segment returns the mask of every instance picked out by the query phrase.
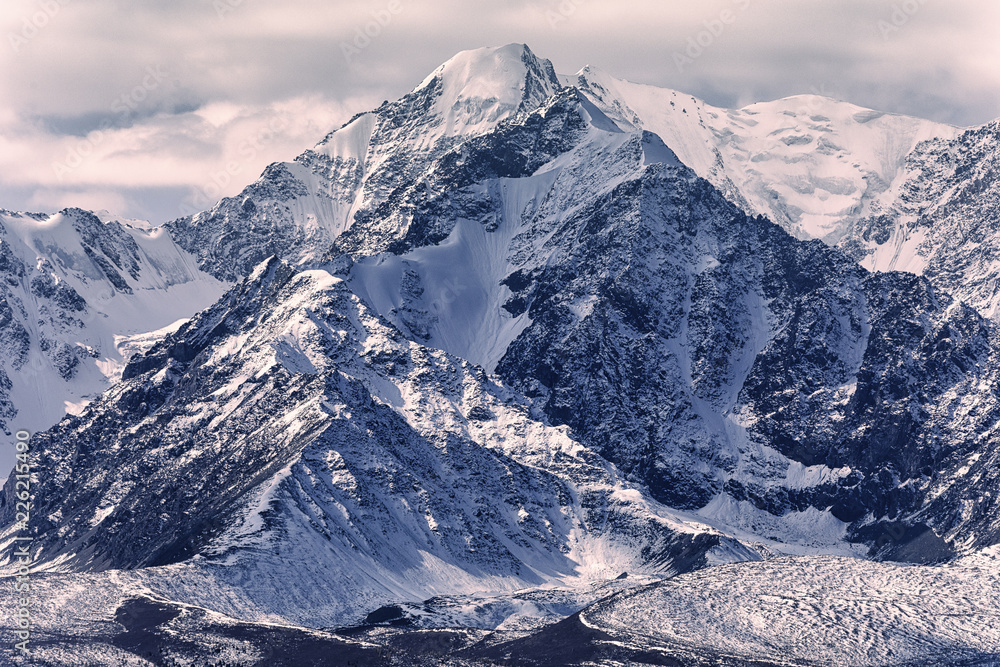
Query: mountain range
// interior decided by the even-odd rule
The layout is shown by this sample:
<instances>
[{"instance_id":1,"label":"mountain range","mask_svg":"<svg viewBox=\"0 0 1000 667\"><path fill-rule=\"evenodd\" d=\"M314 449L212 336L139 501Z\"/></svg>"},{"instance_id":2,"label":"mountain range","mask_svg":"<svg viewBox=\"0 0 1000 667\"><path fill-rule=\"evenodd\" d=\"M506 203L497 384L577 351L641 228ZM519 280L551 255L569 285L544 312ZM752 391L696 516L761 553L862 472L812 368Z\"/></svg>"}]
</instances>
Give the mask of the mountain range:
<instances>
[{"instance_id":1,"label":"mountain range","mask_svg":"<svg viewBox=\"0 0 1000 667\"><path fill-rule=\"evenodd\" d=\"M271 164L256 182L205 211L157 226L71 208L55 214L0 212L0 428L32 430L34 587L38 601L33 651L41 664L348 664L654 664L797 665L1000 664L1000 606L1000 467L997 302L997 122L966 130L807 95L725 111L678 92L619 80L590 66L566 77L522 44L458 53L402 98L355 117L290 162ZM0 498L4 567L12 574L17 492L13 475Z\"/></svg>"}]
</instances>

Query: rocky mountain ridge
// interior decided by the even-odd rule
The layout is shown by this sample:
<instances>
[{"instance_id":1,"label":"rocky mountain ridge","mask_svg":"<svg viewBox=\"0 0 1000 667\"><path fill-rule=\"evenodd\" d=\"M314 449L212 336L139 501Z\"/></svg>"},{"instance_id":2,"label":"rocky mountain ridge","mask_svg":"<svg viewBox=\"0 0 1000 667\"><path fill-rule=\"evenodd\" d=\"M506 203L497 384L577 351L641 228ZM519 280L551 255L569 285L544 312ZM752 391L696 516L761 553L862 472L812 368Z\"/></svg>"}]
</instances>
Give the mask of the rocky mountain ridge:
<instances>
[{"instance_id":1,"label":"rocky mountain ridge","mask_svg":"<svg viewBox=\"0 0 1000 667\"><path fill-rule=\"evenodd\" d=\"M38 459L33 531L41 576L54 587L90 582L94 605L115 617L80 630L116 656L135 640L175 634L184 622L208 647L229 647L230 633L270 633L312 628L314 641L365 655L372 642L404 642L445 627L463 626L447 653L459 662L501 659L539 665L551 646L616 642L615 656L710 655L739 664L773 664L795 630L833 611L798 612L815 596L801 567L839 568L829 553L898 589L909 576L861 558L935 564L956 559L955 572L994 571L990 554L1000 540L997 329L982 306L991 302L986 229L967 245L932 236L911 256L932 257L918 274L882 270L888 239L903 248L934 220L958 227L991 210L993 131L946 128L810 98L724 112L586 70L567 79L521 44L458 54L403 98L355 118L292 162L275 164L243 192L205 212L145 231L70 209L52 218L4 213L5 230L22 230L0 247L11 315L0 319L0 341L14 353L55 331L75 342L100 285L111 284L114 313L141 312L151 294L186 285L212 299L173 328L120 343L128 317L99 329L118 351L102 368L117 383L33 440ZM698 626L709 644L686 643L667 632L638 639L627 629L658 621L664 595L704 579L708 591L724 591L741 570L756 584L775 573L791 580L792 630L769 635L742 616L737 644L727 645L711 622ZM953 571L932 567L906 570L935 592L930 602L894 619L946 657L988 658L990 647L937 618L958 603L938 585ZM845 651L869 651L894 630L845 600L856 639ZM14 538L15 487L9 479L0 498L0 546ZM25 290L37 305L39 334L29 327ZM392 654L415 665L434 658L422 650ZM956 252L969 260L953 272L935 269ZM705 595L724 626L735 612ZM993 600L977 597L977 618L991 617ZM107 622L126 627L124 635L103 636ZM64 230L53 244L40 240L47 229ZM41 621L57 636L57 612ZM265 653L247 660L280 665ZM64 356L50 344L52 367Z\"/></svg>"}]
</instances>

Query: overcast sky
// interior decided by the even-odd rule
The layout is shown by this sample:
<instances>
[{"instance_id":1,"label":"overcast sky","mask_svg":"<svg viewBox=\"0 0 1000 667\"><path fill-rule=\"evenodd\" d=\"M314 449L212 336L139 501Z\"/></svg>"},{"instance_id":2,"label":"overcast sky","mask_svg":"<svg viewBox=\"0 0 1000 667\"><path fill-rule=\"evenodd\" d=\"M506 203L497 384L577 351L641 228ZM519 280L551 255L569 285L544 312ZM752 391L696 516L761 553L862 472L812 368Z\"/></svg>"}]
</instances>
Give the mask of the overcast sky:
<instances>
[{"instance_id":1,"label":"overcast sky","mask_svg":"<svg viewBox=\"0 0 1000 667\"><path fill-rule=\"evenodd\" d=\"M73 205L161 222L178 216L195 204L238 192L271 161L291 159L351 116L406 93L438 65L462 49L523 41L562 73L573 73L589 63L625 79L671 87L728 108L810 91L886 111L910 114L963 126L983 124L1000 115L1000 4L983 0L616 0L497 0L491 3L448 0L378 0L348 2L313 0L1 0L0 19L0 209L51 211Z\"/></svg>"}]
</instances>

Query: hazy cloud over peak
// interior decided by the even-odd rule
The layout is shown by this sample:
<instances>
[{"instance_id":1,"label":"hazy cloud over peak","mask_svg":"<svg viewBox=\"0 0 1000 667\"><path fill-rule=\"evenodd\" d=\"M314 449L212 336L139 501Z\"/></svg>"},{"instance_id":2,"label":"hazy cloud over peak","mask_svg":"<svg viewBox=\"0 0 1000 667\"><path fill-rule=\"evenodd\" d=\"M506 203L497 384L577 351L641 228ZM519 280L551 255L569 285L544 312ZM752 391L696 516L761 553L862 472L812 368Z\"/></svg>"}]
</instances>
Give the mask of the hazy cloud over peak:
<instances>
[{"instance_id":1,"label":"hazy cloud over peak","mask_svg":"<svg viewBox=\"0 0 1000 667\"><path fill-rule=\"evenodd\" d=\"M124 209L116 213L164 220L177 215L182 194L204 191L217 170L242 154L239 174L219 192L230 195L255 178L269 161L291 158L355 113L404 94L457 50L522 41L566 74L590 64L622 78L674 88L721 106L734 106L801 93L820 93L865 106L962 125L982 124L1000 115L1000 6L971 0L827 0L716 0L694 3L671 0L632 0L612 4L593 0L509 0L491 4L436 0L374 0L358 2L234 0L180 0L164 3L124 0L7 0L0 9L0 50L0 208L56 209L77 194L82 205ZM260 147L247 152L247 140Z\"/></svg>"}]
</instances>

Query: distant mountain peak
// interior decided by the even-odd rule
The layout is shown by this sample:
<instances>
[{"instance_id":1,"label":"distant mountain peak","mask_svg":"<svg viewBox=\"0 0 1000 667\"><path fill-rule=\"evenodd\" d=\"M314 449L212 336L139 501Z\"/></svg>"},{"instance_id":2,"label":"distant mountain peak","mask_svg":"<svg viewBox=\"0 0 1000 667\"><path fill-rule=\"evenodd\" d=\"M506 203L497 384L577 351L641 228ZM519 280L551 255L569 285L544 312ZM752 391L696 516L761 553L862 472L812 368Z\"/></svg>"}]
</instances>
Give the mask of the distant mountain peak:
<instances>
[{"instance_id":1,"label":"distant mountain peak","mask_svg":"<svg viewBox=\"0 0 1000 667\"><path fill-rule=\"evenodd\" d=\"M431 92L435 96L434 115L443 120L445 134L468 134L482 126L490 127L500 120L519 110L535 107L562 87L550 61L537 57L525 44L509 44L504 46L483 48L460 52L436 69L415 88L412 94Z\"/></svg>"},{"instance_id":2,"label":"distant mountain peak","mask_svg":"<svg viewBox=\"0 0 1000 667\"><path fill-rule=\"evenodd\" d=\"M501 101L509 103L520 103L531 90L526 84L531 78L554 89L561 87L558 78L550 61L535 55L526 44L513 43L498 47L487 47L459 52L432 72L413 91L420 90L432 84L435 79L444 80L446 89L453 91L458 98L472 98L489 99L495 97Z\"/></svg>"}]
</instances>

